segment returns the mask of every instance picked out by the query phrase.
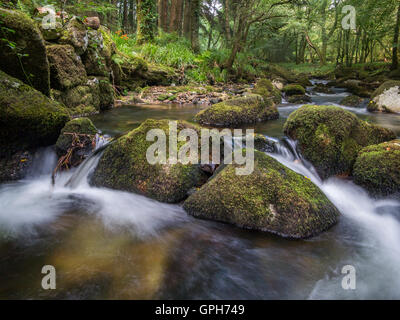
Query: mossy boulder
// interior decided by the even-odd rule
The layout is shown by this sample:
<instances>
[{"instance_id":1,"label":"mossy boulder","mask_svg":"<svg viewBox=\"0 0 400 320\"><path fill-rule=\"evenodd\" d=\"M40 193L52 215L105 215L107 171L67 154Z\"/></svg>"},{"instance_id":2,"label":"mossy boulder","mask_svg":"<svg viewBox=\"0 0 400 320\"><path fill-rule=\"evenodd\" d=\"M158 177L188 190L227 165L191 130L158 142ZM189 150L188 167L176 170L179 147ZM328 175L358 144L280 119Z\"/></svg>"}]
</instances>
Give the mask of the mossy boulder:
<instances>
[{"instance_id":1,"label":"mossy boulder","mask_svg":"<svg viewBox=\"0 0 400 320\"><path fill-rule=\"evenodd\" d=\"M65 107L58 103L49 99L40 92L25 84L23 82L0 71L0 146L1 144L0 157L7 156L19 150L25 150L36 147L50 145L56 142L59 133L65 124L70 118L69 114Z\"/></svg>"},{"instance_id":2,"label":"mossy boulder","mask_svg":"<svg viewBox=\"0 0 400 320\"><path fill-rule=\"evenodd\" d=\"M326 230L338 222L339 212L321 191L307 178L287 168L271 157L259 151L255 151L255 158L254 171L248 175L236 175L235 169L236 165L228 165L219 170L210 180L184 202L183 208L190 214L196 217L229 223L244 228L264 231L291 238L308 238L316 235Z\"/></svg>"},{"instance_id":3,"label":"mossy boulder","mask_svg":"<svg viewBox=\"0 0 400 320\"><path fill-rule=\"evenodd\" d=\"M369 146L362 149L359 153L354 165L353 174L355 183L359 184L368 190L373 195L377 196L400 195L400 139Z\"/></svg>"},{"instance_id":4,"label":"mossy boulder","mask_svg":"<svg viewBox=\"0 0 400 320\"><path fill-rule=\"evenodd\" d=\"M311 102L311 97L307 95L292 95L288 97L287 100L289 103L298 104L302 104Z\"/></svg>"},{"instance_id":5,"label":"mossy boulder","mask_svg":"<svg viewBox=\"0 0 400 320\"><path fill-rule=\"evenodd\" d=\"M104 48L102 32L98 30L88 30L88 46L86 51L82 57L88 75L101 76L108 76L110 71L106 55L109 53Z\"/></svg>"},{"instance_id":6,"label":"mossy boulder","mask_svg":"<svg viewBox=\"0 0 400 320\"><path fill-rule=\"evenodd\" d=\"M61 131L60 135L56 143L56 151L58 156L60 157L66 154L70 149L72 152L71 159L69 163L70 166L77 166L92 152L93 148L93 142L98 131L90 119L86 118L77 118L68 122Z\"/></svg>"},{"instance_id":7,"label":"mossy boulder","mask_svg":"<svg viewBox=\"0 0 400 320\"><path fill-rule=\"evenodd\" d=\"M276 119L280 116L274 103L270 100L265 100L262 96L255 94L249 94L249 95L238 97L215 104L208 108L199 112L195 117L195 121L204 124L215 126L227 126L229 127L243 124L247 124Z\"/></svg>"},{"instance_id":8,"label":"mossy boulder","mask_svg":"<svg viewBox=\"0 0 400 320\"><path fill-rule=\"evenodd\" d=\"M364 99L358 96L354 95L349 95L340 101L340 104L345 106L354 107L361 107L362 102L363 104Z\"/></svg>"},{"instance_id":9,"label":"mossy boulder","mask_svg":"<svg viewBox=\"0 0 400 320\"><path fill-rule=\"evenodd\" d=\"M61 36L58 43L72 45L79 56L85 53L88 47L89 43L88 31L86 25L82 21L82 20L77 17L74 17L69 20L65 26Z\"/></svg>"},{"instance_id":10,"label":"mossy boulder","mask_svg":"<svg viewBox=\"0 0 400 320\"><path fill-rule=\"evenodd\" d=\"M319 93L332 94L334 93L331 88L327 85L320 83L318 83L312 90L315 92Z\"/></svg>"},{"instance_id":11,"label":"mossy boulder","mask_svg":"<svg viewBox=\"0 0 400 320\"><path fill-rule=\"evenodd\" d=\"M61 37L63 29L63 25L61 17L52 9L48 7L37 7L34 11L33 18L37 23L37 25L45 41L53 41L57 40ZM44 18L49 15L50 14L55 15L55 25L43 25ZM46 22L50 24L50 21Z\"/></svg>"},{"instance_id":12,"label":"mossy boulder","mask_svg":"<svg viewBox=\"0 0 400 320\"><path fill-rule=\"evenodd\" d=\"M305 158L313 164L321 177L326 178L332 175L343 174L350 174L355 160L359 151L366 146L394 139L395 135L392 131L366 122L357 118L353 113L336 106L323 106L305 105L300 108L291 114L284 125L284 131L286 135L293 139L298 140L300 150Z\"/></svg>"},{"instance_id":13,"label":"mossy boulder","mask_svg":"<svg viewBox=\"0 0 400 320\"><path fill-rule=\"evenodd\" d=\"M85 84L74 87L64 91L53 90L53 95L56 100L62 103L69 108L72 115L86 115L94 113L98 111L110 109L114 103L114 90L108 78L104 77L89 77Z\"/></svg>"},{"instance_id":14,"label":"mossy boulder","mask_svg":"<svg viewBox=\"0 0 400 320\"><path fill-rule=\"evenodd\" d=\"M201 185L206 179L205 173L201 171L200 166L195 164L181 164L183 163L171 164L168 161L169 155L168 150L166 156L167 160L167 164L150 164L146 157L147 149L155 142L146 140L147 133L152 129L160 129L165 132L167 141L169 140L169 120L155 120L149 119L144 122L138 128L119 138L106 149L92 177L91 182L94 186L105 187L138 193L163 202L173 203L183 200L187 195L191 188ZM194 126L182 121L178 121L177 127L178 135L181 130L188 128L197 129ZM182 146L184 142L178 142L178 151Z\"/></svg>"},{"instance_id":15,"label":"mossy boulder","mask_svg":"<svg viewBox=\"0 0 400 320\"><path fill-rule=\"evenodd\" d=\"M45 43L41 34L35 22L25 14L20 11L7 10L0 8L0 23L2 30L2 39L0 42L0 69L12 76L17 78L48 96L50 93L50 78L49 65L46 53Z\"/></svg>"},{"instance_id":16,"label":"mossy boulder","mask_svg":"<svg viewBox=\"0 0 400 320\"><path fill-rule=\"evenodd\" d=\"M253 93L261 95L265 100L270 99L272 98L273 102L278 104L282 102L282 97L280 91L276 89L270 80L264 78L259 80L258 80L254 88Z\"/></svg>"},{"instance_id":17,"label":"mossy boulder","mask_svg":"<svg viewBox=\"0 0 400 320\"><path fill-rule=\"evenodd\" d=\"M75 53L74 48L70 45L47 45L46 49L50 65L51 87L58 90L66 90L86 83L87 79L85 68L79 56Z\"/></svg>"},{"instance_id":18,"label":"mossy boulder","mask_svg":"<svg viewBox=\"0 0 400 320\"><path fill-rule=\"evenodd\" d=\"M286 85L282 90L287 96L296 95L304 95L306 92L303 86L302 86L298 84L288 84L290 85Z\"/></svg>"},{"instance_id":19,"label":"mossy boulder","mask_svg":"<svg viewBox=\"0 0 400 320\"><path fill-rule=\"evenodd\" d=\"M367 109L372 112L400 113L400 81L393 80L387 81L382 84L379 88L375 90L371 97L372 99L368 105Z\"/></svg>"}]
</instances>

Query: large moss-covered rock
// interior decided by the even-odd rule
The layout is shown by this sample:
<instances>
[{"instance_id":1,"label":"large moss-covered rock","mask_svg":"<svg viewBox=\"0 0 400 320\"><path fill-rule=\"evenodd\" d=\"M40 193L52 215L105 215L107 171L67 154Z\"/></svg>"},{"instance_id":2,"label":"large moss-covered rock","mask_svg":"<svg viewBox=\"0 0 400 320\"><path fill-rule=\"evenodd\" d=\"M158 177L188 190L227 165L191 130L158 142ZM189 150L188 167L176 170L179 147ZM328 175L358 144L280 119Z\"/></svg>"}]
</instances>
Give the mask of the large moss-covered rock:
<instances>
[{"instance_id":1,"label":"large moss-covered rock","mask_svg":"<svg viewBox=\"0 0 400 320\"><path fill-rule=\"evenodd\" d=\"M82 58L84 62L86 70L88 75L101 76L109 76L109 65L107 65L107 57L108 51L104 48L102 31L97 30L88 30L88 46L86 51Z\"/></svg>"},{"instance_id":2,"label":"large moss-covered rock","mask_svg":"<svg viewBox=\"0 0 400 320\"><path fill-rule=\"evenodd\" d=\"M368 110L372 112L381 112L396 113L400 113L400 81L392 80L383 83L377 90L375 90L371 97L372 99L368 105Z\"/></svg>"},{"instance_id":3,"label":"large moss-covered rock","mask_svg":"<svg viewBox=\"0 0 400 320\"><path fill-rule=\"evenodd\" d=\"M57 101L59 101L66 105L70 110L71 114L76 115L86 115L94 113L101 110L106 110L112 107L114 103L114 90L108 78L104 77L89 77L85 84L74 87L64 91L53 90L53 95Z\"/></svg>"},{"instance_id":4,"label":"large moss-covered rock","mask_svg":"<svg viewBox=\"0 0 400 320\"><path fill-rule=\"evenodd\" d=\"M306 91L305 91L304 87L298 84L289 84L291 85L286 85L282 90L287 96L296 95L304 95Z\"/></svg>"},{"instance_id":5,"label":"large moss-covered rock","mask_svg":"<svg viewBox=\"0 0 400 320\"><path fill-rule=\"evenodd\" d=\"M255 151L255 164L254 171L249 175L235 175L235 165L228 165L215 174L210 180L184 202L184 209L190 214L196 217L208 219L230 223L240 227L270 232L281 236L293 238L307 238L318 234L332 226L338 221L339 213L334 206L318 188L307 178L281 165L278 161L263 153Z\"/></svg>"},{"instance_id":6,"label":"large moss-covered rock","mask_svg":"<svg viewBox=\"0 0 400 320\"><path fill-rule=\"evenodd\" d=\"M74 48L70 45L48 45L46 48L49 62L50 64L51 87L58 90L66 90L86 83L87 79L85 68L79 56L75 53Z\"/></svg>"},{"instance_id":7,"label":"large moss-covered rock","mask_svg":"<svg viewBox=\"0 0 400 320\"><path fill-rule=\"evenodd\" d=\"M174 164L162 164L158 163L153 165L149 163L146 157L147 149L155 142L146 140L147 133L152 129L160 129L164 131L168 142L169 136L169 120L157 120L147 119L140 127L121 137L109 146L105 151L93 175L91 182L97 186L135 192L142 194L160 201L172 203L177 202L185 198L190 189L202 183L205 179L205 175L200 169L200 165L190 164L185 165L180 163ZM178 133L185 128L196 128L186 122L178 121ZM178 145L178 151L184 143L180 142ZM167 150L167 161L169 159Z\"/></svg>"},{"instance_id":8,"label":"large moss-covered rock","mask_svg":"<svg viewBox=\"0 0 400 320\"><path fill-rule=\"evenodd\" d=\"M270 100L265 100L262 96L255 94L250 94L248 95L228 100L215 104L210 107L199 112L195 117L195 121L196 121L202 124L217 126L234 126L244 124L254 123L278 118L279 114L275 104Z\"/></svg>"},{"instance_id":9,"label":"large moss-covered rock","mask_svg":"<svg viewBox=\"0 0 400 320\"><path fill-rule=\"evenodd\" d=\"M61 38L58 40L62 44L68 44L74 47L77 54L81 55L86 52L89 42L88 32L87 28L83 22L77 17L72 17L74 18L70 19L64 27Z\"/></svg>"},{"instance_id":10,"label":"large moss-covered rock","mask_svg":"<svg viewBox=\"0 0 400 320\"><path fill-rule=\"evenodd\" d=\"M273 102L278 104L282 102L282 97L280 91L276 89L270 80L263 78L265 79L262 79L258 80L254 88L253 93L261 95L265 100L270 99L272 98Z\"/></svg>"},{"instance_id":11,"label":"large moss-covered rock","mask_svg":"<svg viewBox=\"0 0 400 320\"><path fill-rule=\"evenodd\" d=\"M385 196L395 194L400 194L400 140L394 140L389 142L385 142L381 144L368 146L364 148L360 151L355 163L353 171L354 181L367 189L372 195L381 195Z\"/></svg>"},{"instance_id":12,"label":"large moss-covered rock","mask_svg":"<svg viewBox=\"0 0 400 320\"><path fill-rule=\"evenodd\" d=\"M395 135L392 131L366 122L357 118L354 114L339 107L331 106L321 106L305 105L294 112L290 115L284 126L284 130L285 134L294 139L299 141L299 147L304 157L312 163L321 177L326 178L332 175L341 174L350 174L355 160L360 149L371 144L375 144L394 139Z\"/></svg>"},{"instance_id":13,"label":"large moss-covered rock","mask_svg":"<svg viewBox=\"0 0 400 320\"><path fill-rule=\"evenodd\" d=\"M37 25L45 41L54 41L59 39L62 35L63 27L62 20L60 16L56 14L55 10L49 7L37 7L34 12L33 19L37 21ZM43 19L48 19L49 14L54 16L56 21L47 21ZM54 24L49 24L54 22Z\"/></svg>"},{"instance_id":14,"label":"large moss-covered rock","mask_svg":"<svg viewBox=\"0 0 400 320\"><path fill-rule=\"evenodd\" d=\"M2 34L0 44L0 69L12 76L17 78L30 85L41 92L46 95L50 95L50 81L49 64L47 58L45 44L41 34L35 22L25 14L19 11L6 10L0 8L0 24Z\"/></svg>"},{"instance_id":15,"label":"large moss-covered rock","mask_svg":"<svg viewBox=\"0 0 400 320\"><path fill-rule=\"evenodd\" d=\"M0 71L0 157L6 157L19 150L24 150L35 147L53 144L56 140L61 130L70 117L66 109L58 103L51 100L41 93L20 81Z\"/></svg>"}]
</instances>

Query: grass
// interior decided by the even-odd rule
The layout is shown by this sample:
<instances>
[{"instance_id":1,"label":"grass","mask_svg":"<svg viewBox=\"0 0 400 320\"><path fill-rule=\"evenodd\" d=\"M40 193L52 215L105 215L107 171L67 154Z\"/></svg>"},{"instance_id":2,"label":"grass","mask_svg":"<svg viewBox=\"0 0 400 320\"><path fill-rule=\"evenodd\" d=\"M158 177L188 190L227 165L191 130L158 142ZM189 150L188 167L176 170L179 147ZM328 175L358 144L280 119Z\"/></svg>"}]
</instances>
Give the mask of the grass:
<instances>
[{"instance_id":1,"label":"grass","mask_svg":"<svg viewBox=\"0 0 400 320\"><path fill-rule=\"evenodd\" d=\"M192 51L190 43L187 39L180 37L175 34L160 32L153 42L146 43L140 46L136 44L135 35L123 35L119 30L111 36L116 44L119 51L129 56L138 56L150 62L174 68L180 70L184 70L187 82L206 83L210 81L218 83L224 83L230 80L227 70L222 67L224 63L229 57L230 49L211 50L207 50L197 54ZM239 53L233 68L233 75L238 80L244 79L243 81L248 82L247 80L262 76L262 69L258 67L265 63L259 60L247 53Z\"/></svg>"}]
</instances>

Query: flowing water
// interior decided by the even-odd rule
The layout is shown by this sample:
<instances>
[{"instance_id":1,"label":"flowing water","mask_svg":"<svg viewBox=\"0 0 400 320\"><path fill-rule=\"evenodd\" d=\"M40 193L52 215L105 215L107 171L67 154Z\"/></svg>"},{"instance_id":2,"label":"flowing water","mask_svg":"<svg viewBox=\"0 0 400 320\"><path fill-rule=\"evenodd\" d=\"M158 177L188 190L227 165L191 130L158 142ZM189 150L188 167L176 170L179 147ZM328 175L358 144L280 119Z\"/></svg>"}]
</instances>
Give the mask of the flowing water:
<instances>
[{"instance_id":1,"label":"flowing water","mask_svg":"<svg viewBox=\"0 0 400 320\"><path fill-rule=\"evenodd\" d=\"M148 299L156 298L175 299L367 299L400 299L400 201L387 199L377 201L369 197L364 190L349 181L332 178L322 182L308 162L294 161L301 158L294 141L285 138L278 143L276 153L270 155L288 167L310 178L330 199L342 213L340 223L321 235L307 240L293 241L260 232L251 232L220 223L195 219L187 215L179 205L163 204L135 194L88 186L87 180L102 154L101 149L78 168L57 176L55 187L51 185L51 172L57 161L52 147L41 150L36 154L35 162L26 180L0 185L0 299L14 298L33 299L59 298L64 299ZM93 117L94 124L105 133L115 135L136 127L147 118L162 118L191 120L200 107L161 106L124 106ZM282 105L280 109L281 119L257 125L255 130L277 140L283 138L282 128L285 118L300 105ZM365 109L347 108L362 118L395 129L399 135L400 116L368 114ZM57 290L43 290L41 286L41 270L44 265L53 265L57 272ZM344 290L341 285L343 275L341 271L346 264L356 268L356 290ZM315 103L337 103L348 93L338 90L332 95L315 94L311 97Z\"/></svg>"}]
</instances>

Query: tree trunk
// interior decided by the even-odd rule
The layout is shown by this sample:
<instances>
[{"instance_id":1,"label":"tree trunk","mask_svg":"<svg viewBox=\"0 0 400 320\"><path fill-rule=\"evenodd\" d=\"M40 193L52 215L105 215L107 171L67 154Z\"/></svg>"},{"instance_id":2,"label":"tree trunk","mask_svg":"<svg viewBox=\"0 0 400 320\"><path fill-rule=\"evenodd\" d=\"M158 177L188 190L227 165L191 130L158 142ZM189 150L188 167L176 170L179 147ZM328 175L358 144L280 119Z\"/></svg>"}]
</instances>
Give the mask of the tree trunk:
<instances>
[{"instance_id":1,"label":"tree trunk","mask_svg":"<svg viewBox=\"0 0 400 320\"><path fill-rule=\"evenodd\" d=\"M128 34L128 16L129 12L128 5L128 0L124 0L123 5L123 22L122 20L123 29L124 33Z\"/></svg>"},{"instance_id":2,"label":"tree trunk","mask_svg":"<svg viewBox=\"0 0 400 320\"><path fill-rule=\"evenodd\" d=\"M400 15L400 4L399 4L397 12L397 18L395 28L393 44L393 53L391 70L394 70L398 68L399 67L398 62L398 51L399 39L399 35Z\"/></svg>"},{"instance_id":3,"label":"tree trunk","mask_svg":"<svg viewBox=\"0 0 400 320\"><path fill-rule=\"evenodd\" d=\"M192 38L191 37L191 18L192 12L191 14L192 6L192 0L185 0L184 7L184 11L183 30L183 35L188 39Z\"/></svg>"},{"instance_id":4,"label":"tree trunk","mask_svg":"<svg viewBox=\"0 0 400 320\"><path fill-rule=\"evenodd\" d=\"M153 40L156 33L157 27L157 21L156 4L156 0L137 0L137 43L140 44L144 43L144 42Z\"/></svg>"},{"instance_id":5,"label":"tree trunk","mask_svg":"<svg viewBox=\"0 0 400 320\"><path fill-rule=\"evenodd\" d=\"M191 42L192 48L194 52L198 52L200 51L199 40L199 34L200 14L200 0L191 0L191 14L192 12L191 19Z\"/></svg>"},{"instance_id":6,"label":"tree trunk","mask_svg":"<svg viewBox=\"0 0 400 320\"><path fill-rule=\"evenodd\" d=\"M225 33L226 46L228 47L230 43L231 39L231 32L229 19L230 5L229 0L223 0L224 16L224 35Z\"/></svg>"},{"instance_id":7,"label":"tree trunk","mask_svg":"<svg viewBox=\"0 0 400 320\"><path fill-rule=\"evenodd\" d=\"M169 6L168 0L158 0L158 27L164 31L164 32L168 32L169 28L168 18Z\"/></svg>"},{"instance_id":8,"label":"tree trunk","mask_svg":"<svg viewBox=\"0 0 400 320\"><path fill-rule=\"evenodd\" d=\"M182 28L183 4L183 0L171 0L171 12L169 30L171 32L175 32L179 35L183 34L182 33Z\"/></svg>"}]
</instances>

